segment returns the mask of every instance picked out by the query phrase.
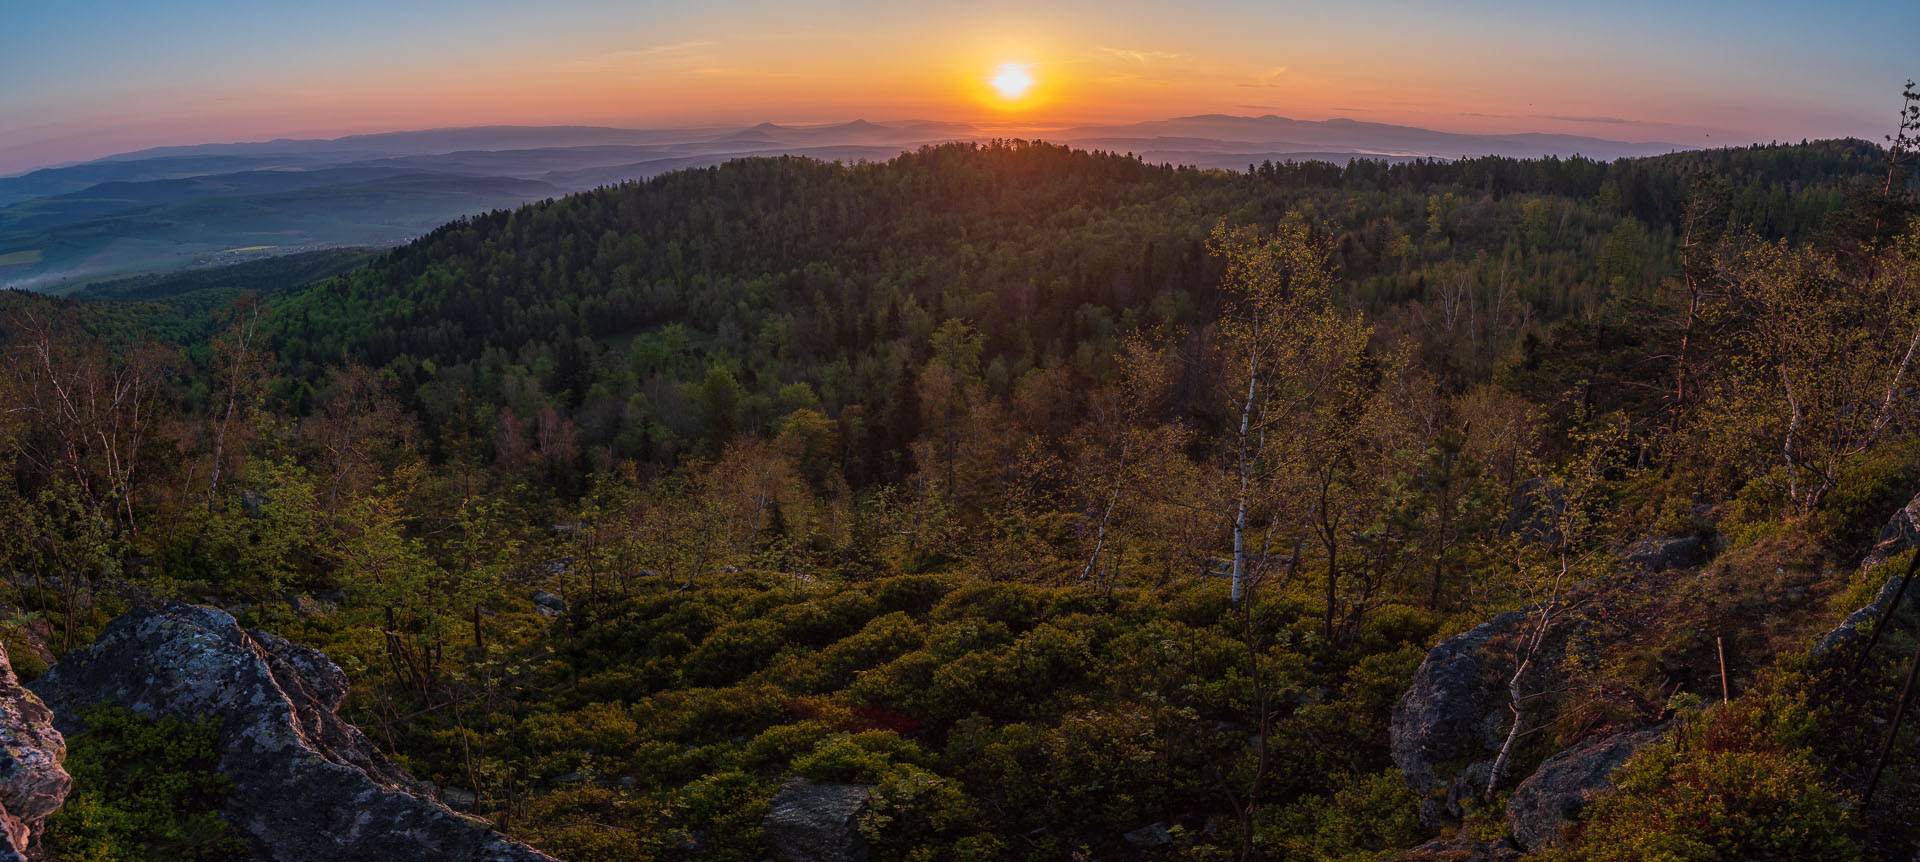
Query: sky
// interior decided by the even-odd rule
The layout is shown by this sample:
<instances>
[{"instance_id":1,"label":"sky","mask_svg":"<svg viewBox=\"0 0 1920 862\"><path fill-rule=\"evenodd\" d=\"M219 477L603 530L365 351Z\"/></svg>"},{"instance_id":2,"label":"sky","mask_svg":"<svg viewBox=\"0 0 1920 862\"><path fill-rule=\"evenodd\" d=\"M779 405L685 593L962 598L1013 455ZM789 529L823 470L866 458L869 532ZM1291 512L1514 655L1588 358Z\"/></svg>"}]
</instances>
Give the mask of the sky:
<instances>
[{"instance_id":1,"label":"sky","mask_svg":"<svg viewBox=\"0 0 1920 862\"><path fill-rule=\"evenodd\" d=\"M1358 0L1307 3L1281 0L869 2L578 0L332 0L320 3L206 0L0 0L0 175L155 146L495 124L581 124L644 128L727 124L937 120L1015 131L1214 113L1352 119L1467 132L1551 132L1698 146L1842 136L1880 139L1892 129L1902 82L1920 75L1920 3L1913 0L1581 2ZM1010 65L1028 74L1034 87L1018 98L1002 97L988 82Z\"/></svg>"}]
</instances>

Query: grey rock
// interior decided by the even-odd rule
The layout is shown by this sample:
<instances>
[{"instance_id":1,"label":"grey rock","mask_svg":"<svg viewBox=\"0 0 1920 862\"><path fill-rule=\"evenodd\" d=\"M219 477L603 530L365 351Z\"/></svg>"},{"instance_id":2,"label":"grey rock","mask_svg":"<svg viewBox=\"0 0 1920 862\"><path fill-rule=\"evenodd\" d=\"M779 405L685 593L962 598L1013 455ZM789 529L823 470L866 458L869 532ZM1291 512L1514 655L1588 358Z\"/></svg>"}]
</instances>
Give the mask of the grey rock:
<instances>
[{"instance_id":1,"label":"grey rock","mask_svg":"<svg viewBox=\"0 0 1920 862\"><path fill-rule=\"evenodd\" d=\"M1863 560L1862 569L1870 569L1907 550L1920 544L1920 495L1916 495L1909 503L1895 512L1883 526L1876 538L1876 543Z\"/></svg>"},{"instance_id":2,"label":"grey rock","mask_svg":"<svg viewBox=\"0 0 1920 862\"><path fill-rule=\"evenodd\" d=\"M78 711L101 702L151 717L219 718L218 768L233 784L224 815L253 838L262 854L280 862L344 862L348 860L443 859L473 862L530 862L552 858L492 831L481 821L459 815L433 799L432 789L387 760L359 730L334 714L347 690L346 676L324 655L261 631L243 631L231 616L215 609L172 603L157 608L139 607L109 624L90 647L72 653L31 686L53 711L57 726L66 733L84 732Z\"/></svg>"},{"instance_id":3,"label":"grey rock","mask_svg":"<svg viewBox=\"0 0 1920 862\"><path fill-rule=\"evenodd\" d=\"M264 517L265 500L257 491L250 489L241 491L240 502L244 516L251 519L259 519Z\"/></svg>"},{"instance_id":4,"label":"grey rock","mask_svg":"<svg viewBox=\"0 0 1920 862\"><path fill-rule=\"evenodd\" d=\"M1523 855L1508 842L1482 842L1463 837L1435 839L1392 858L1387 862L1518 862Z\"/></svg>"},{"instance_id":5,"label":"grey rock","mask_svg":"<svg viewBox=\"0 0 1920 862\"><path fill-rule=\"evenodd\" d=\"M474 792L456 787L444 786L439 788L439 798L442 803L455 810L471 812L478 808L478 796Z\"/></svg>"},{"instance_id":6,"label":"grey rock","mask_svg":"<svg viewBox=\"0 0 1920 862\"><path fill-rule=\"evenodd\" d=\"M1164 846L1173 843L1173 836L1164 824L1156 822L1140 828L1124 833L1123 838L1127 843L1140 848L1151 848Z\"/></svg>"},{"instance_id":7,"label":"grey rock","mask_svg":"<svg viewBox=\"0 0 1920 862\"><path fill-rule=\"evenodd\" d=\"M1612 774L1643 748L1659 739L1667 727L1662 725L1583 742L1552 756L1512 792L1507 805L1508 821L1516 843L1529 852L1539 852L1560 844L1563 829L1578 818L1587 804L1610 787Z\"/></svg>"},{"instance_id":8,"label":"grey rock","mask_svg":"<svg viewBox=\"0 0 1920 862\"><path fill-rule=\"evenodd\" d=\"M1450 820L1458 821L1464 820L1473 808L1479 804L1491 778L1493 761L1489 759L1474 762L1463 768L1448 787L1445 803L1442 809ZM1435 819L1429 826L1439 826L1441 821Z\"/></svg>"},{"instance_id":9,"label":"grey rock","mask_svg":"<svg viewBox=\"0 0 1920 862\"><path fill-rule=\"evenodd\" d=\"M1706 561L1708 548L1704 539L1697 535L1646 537L1631 543L1621 554L1623 561L1648 573L1694 568Z\"/></svg>"},{"instance_id":10,"label":"grey rock","mask_svg":"<svg viewBox=\"0 0 1920 862\"><path fill-rule=\"evenodd\" d=\"M869 846L857 828L856 819L869 803L873 787L866 785L814 784L802 779L793 779L784 784L774 798L769 811L762 821L763 832L773 848L775 857L782 862L863 862L868 858Z\"/></svg>"},{"instance_id":11,"label":"grey rock","mask_svg":"<svg viewBox=\"0 0 1920 862\"><path fill-rule=\"evenodd\" d=\"M304 619L331 615L337 611L337 604L312 596L300 594L291 596L288 600L289 607L294 614Z\"/></svg>"},{"instance_id":12,"label":"grey rock","mask_svg":"<svg viewBox=\"0 0 1920 862\"><path fill-rule=\"evenodd\" d=\"M1871 602L1850 614L1840 625L1823 636L1812 649L1813 658L1819 659L1860 641L1872 630L1875 619L1887 613L1911 610L1920 604L1920 584L1909 586L1900 599L1900 608L1893 608L1895 594L1900 592L1900 584L1905 574L1904 570L1891 573ZM1920 495L1892 515L1880 532L1874 546L1862 561L1861 570L1868 571L1881 565L1893 557L1920 544Z\"/></svg>"},{"instance_id":13,"label":"grey rock","mask_svg":"<svg viewBox=\"0 0 1920 862\"><path fill-rule=\"evenodd\" d=\"M1415 673L1411 686L1394 707L1390 725L1390 751L1393 762L1403 772L1410 787L1420 794L1429 794L1441 785L1435 765L1471 754L1468 744L1476 744L1484 718L1495 705L1495 695L1483 682L1484 658L1481 651L1491 640L1521 624L1528 615L1522 611L1506 612L1466 632L1443 641L1431 650Z\"/></svg>"},{"instance_id":14,"label":"grey rock","mask_svg":"<svg viewBox=\"0 0 1920 862\"><path fill-rule=\"evenodd\" d=\"M54 727L54 715L35 694L19 684L4 651L0 649L0 860L36 858L43 821L64 803L71 786L71 778L62 768L65 752L64 737Z\"/></svg>"},{"instance_id":15,"label":"grey rock","mask_svg":"<svg viewBox=\"0 0 1920 862\"><path fill-rule=\"evenodd\" d=\"M555 618L566 611L567 605L562 597L554 593L543 590L535 590L531 596L536 612L547 618Z\"/></svg>"}]
</instances>

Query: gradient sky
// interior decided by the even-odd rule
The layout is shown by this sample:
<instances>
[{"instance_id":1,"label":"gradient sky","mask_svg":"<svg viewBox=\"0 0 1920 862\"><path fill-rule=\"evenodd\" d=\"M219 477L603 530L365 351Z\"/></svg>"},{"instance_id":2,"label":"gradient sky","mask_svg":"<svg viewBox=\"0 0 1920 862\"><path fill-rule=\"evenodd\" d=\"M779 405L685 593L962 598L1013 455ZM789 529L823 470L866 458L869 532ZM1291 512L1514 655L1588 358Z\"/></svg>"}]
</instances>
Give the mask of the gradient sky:
<instances>
[{"instance_id":1,"label":"gradient sky","mask_svg":"<svg viewBox=\"0 0 1920 862\"><path fill-rule=\"evenodd\" d=\"M310 137L459 125L576 123L627 127L919 119L971 122L1008 130L1210 113L1356 119L1473 132L1545 131L1699 145L1853 135L1878 140L1891 129L1901 82L1920 75L1920 1L1884 0L1605 3L1220 0L966 3L736 0L664 3L587 0L332 0L320 3L80 0L0 0L0 175L157 145ZM996 101L983 83L1002 63L1031 64L1037 93L1017 106Z\"/></svg>"}]
</instances>

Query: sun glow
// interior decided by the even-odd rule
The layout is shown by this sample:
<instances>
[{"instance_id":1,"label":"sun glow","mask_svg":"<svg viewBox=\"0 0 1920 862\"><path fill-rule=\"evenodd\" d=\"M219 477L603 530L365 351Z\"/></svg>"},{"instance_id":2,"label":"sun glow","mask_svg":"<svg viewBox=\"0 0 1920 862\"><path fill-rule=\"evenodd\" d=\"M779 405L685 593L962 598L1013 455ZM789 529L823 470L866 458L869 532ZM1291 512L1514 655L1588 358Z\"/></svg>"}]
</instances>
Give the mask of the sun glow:
<instances>
[{"instance_id":1,"label":"sun glow","mask_svg":"<svg viewBox=\"0 0 1920 862\"><path fill-rule=\"evenodd\" d=\"M988 83L1004 100L1015 101L1025 96L1033 86L1034 80L1030 71L1030 64L1010 64L1001 65Z\"/></svg>"}]
</instances>

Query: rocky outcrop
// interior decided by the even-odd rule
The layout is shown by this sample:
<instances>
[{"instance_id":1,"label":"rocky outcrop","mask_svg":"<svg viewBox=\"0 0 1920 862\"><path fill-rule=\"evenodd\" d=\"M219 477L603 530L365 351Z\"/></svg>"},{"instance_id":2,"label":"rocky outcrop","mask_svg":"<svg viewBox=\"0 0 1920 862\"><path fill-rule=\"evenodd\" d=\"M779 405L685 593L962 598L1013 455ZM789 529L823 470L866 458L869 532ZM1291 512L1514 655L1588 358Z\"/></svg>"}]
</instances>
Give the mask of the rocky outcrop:
<instances>
[{"instance_id":1,"label":"rocky outcrop","mask_svg":"<svg viewBox=\"0 0 1920 862\"><path fill-rule=\"evenodd\" d=\"M1826 634L1817 642L1812 651L1814 658L1821 658L1850 645L1865 637L1873 627L1875 619L1887 613L1920 606L1920 585L1910 586L1900 598L1900 608L1894 608L1893 604L1905 574L1904 570L1892 573L1869 603L1853 612L1836 628ZM1861 570L1871 571L1901 553L1920 545L1920 496L1916 496L1905 507L1895 512L1879 533L1875 544L1862 561Z\"/></svg>"},{"instance_id":2,"label":"rocky outcrop","mask_svg":"<svg viewBox=\"0 0 1920 862\"><path fill-rule=\"evenodd\" d=\"M220 719L218 768L233 784L225 815L253 838L261 857L289 862L426 859L514 862L549 858L433 801L430 788L387 760L360 731L334 714L348 690L345 675L324 655L261 631L243 631L230 615L218 610L176 603L156 608L139 608L110 623L91 647L71 654L31 686L54 712L57 727L69 734L85 730L78 713L92 704L107 703L144 715Z\"/></svg>"},{"instance_id":3,"label":"rocky outcrop","mask_svg":"<svg viewBox=\"0 0 1920 862\"><path fill-rule=\"evenodd\" d=\"M1513 791L1507 805L1509 826L1516 842L1528 852L1538 852L1559 844L1564 828L1576 819L1594 796L1610 787L1612 774L1644 747L1658 740L1667 727L1663 726L1616 734L1582 743L1551 757Z\"/></svg>"},{"instance_id":4,"label":"rocky outcrop","mask_svg":"<svg viewBox=\"0 0 1920 862\"><path fill-rule=\"evenodd\" d=\"M1916 495L1909 503L1893 514L1877 535L1875 545L1863 559L1862 569L1871 569L1882 564L1892 557L1920 544L1920 495Z\"/></svg>"},{"instance_id":5,"label":"rocky outcrop","mask_svg":"<svg viewBox=\"0 0 1920 862\"><path fill-rule=\"evenodd\" d=\"M857 828L856 819L868 805L873 788L866 785L814 784L802 779L794 779L784 784L773 799L769 812L762 821L763 832L773 848L775 858L781 862L864 862L868 857L868 844Z\"/></svg>"},{"instance_id":6,"label":"rocky outcrop","mask_svg":"<svg viewBox=\"0 0 1920 862\"><path fill-rule=\"evenodd\" d=\"M1425 796L1441 785L1438 766L1479 752L1482 723L1497 706L1497 693L1487 683L1485 647L1495 638L1517 628L1527 617L1522 611L1504 613L1433 648L1416 671L1411 686L1394 707L1390 727L1390 751L1393 762L1404 774L1411 788Z\"/></svg>"},{"instance_id":7,"label":"rocky outcrop","mask_svg":"<svg viewBox=\"0 0 1920 862\"><path fill-rule=\"evenodd\" d=\"M64 738L54 727L54 715L33 693L19 684L4 651L0 651L0 862L36 857L41 828L46 818L64 802L71 785L70 777L61 767L65 754Z\"/></svg>"},{"instance_id":8,"label":"rocky outcrop","mask_svg":"<svg viewBox=\"0 0 1920 862\"><path fill-rule=\"evenodd\" d=\"M535 590L531 595L531 599L538 614L549 619L558 617L566 611L567 607L566 603L562 597L554 593L543 590Z\"/></svg>"},{"instance_id":9,"label":"rocky outcrop","mask_svg":"<svg viewBox=\"0 0 1920 862\"><path fill-rule=\"evenodd\" d=\"M1680 536L1656 536L1639 539L1626 547L1621 555L1622 561L1647 573L1656 573L1672 570L1693 568L1707 561L1708 551L1706 540L1698 535Z\"/></svg>"}]
</instances>

